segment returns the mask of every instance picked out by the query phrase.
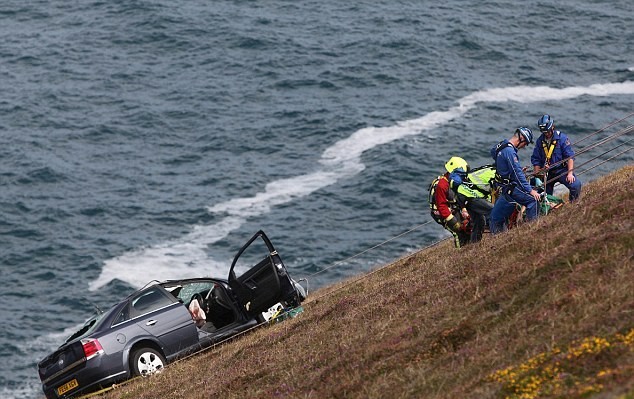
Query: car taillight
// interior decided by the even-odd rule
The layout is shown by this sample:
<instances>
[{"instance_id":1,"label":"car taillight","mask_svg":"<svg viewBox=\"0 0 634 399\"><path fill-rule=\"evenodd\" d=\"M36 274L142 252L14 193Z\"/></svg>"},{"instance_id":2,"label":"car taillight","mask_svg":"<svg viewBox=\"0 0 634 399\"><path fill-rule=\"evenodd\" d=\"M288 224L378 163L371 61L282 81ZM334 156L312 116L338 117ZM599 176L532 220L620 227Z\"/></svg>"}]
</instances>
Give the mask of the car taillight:
<instances>
[{"instance_id":1,"label":"car taillight","mask_svg":"<svg viewBox=\"0 0 634 399\"><path fill-rule=\"evenodd\" d=\"M87 338L89 339L82 339L81 341L84 353L85 353L86 361L104 352L103 348L97 339Z\"/></svg>"}]
</instances>

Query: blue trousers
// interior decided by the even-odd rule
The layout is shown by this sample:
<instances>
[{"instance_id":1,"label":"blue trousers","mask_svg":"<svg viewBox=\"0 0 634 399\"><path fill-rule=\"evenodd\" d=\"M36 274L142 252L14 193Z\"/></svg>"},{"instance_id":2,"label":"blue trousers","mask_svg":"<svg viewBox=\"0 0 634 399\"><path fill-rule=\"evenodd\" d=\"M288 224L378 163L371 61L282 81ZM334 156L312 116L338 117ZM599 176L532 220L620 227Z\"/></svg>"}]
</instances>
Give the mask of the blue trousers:
<instances>
[{"instance_id":1,"label":"blue trousers","mask_svg":"<svg viewBox=\"0 0 634 399\"><path fill-rule=\"evenodd\" d=\"M528 221L535 220L538 216L538 202L529 194L519 188L515 187L509 195L507 189L502 190L502 195L497 199L491 212L490 231L494 234L505 231L508 220L516 208L516 204L522 205L526 207L526 220Z\"/></svg>"},{"instance_id":2,"label":"blue trousers","mask_svg":"<svg viewBox=\"0 0 634 399\"><path fill-rule=\"evenodd\" d=\"M569 198L571 202L579 198L581 191L582 182L575 176L575 181L571 184L566 181L567 174L565 169L562 170L549 172L548 176L548 180L552 179L559 176L556 180L554 180L546 185L546 193L552 196L554 189L555 183L559 183L565 186L569 191Z\"/></svg>"}]
</instances>

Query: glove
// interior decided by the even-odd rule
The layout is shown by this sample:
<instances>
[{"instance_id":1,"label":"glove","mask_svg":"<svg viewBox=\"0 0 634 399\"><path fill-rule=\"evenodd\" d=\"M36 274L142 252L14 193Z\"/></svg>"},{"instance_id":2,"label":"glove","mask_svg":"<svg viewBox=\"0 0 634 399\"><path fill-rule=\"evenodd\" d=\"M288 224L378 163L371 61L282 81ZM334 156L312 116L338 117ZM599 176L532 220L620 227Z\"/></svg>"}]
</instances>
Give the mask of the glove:
<instances>
[{"instance_id":1,"label":"glove","mask_svg":"<svg viewBox=\"0 0 634 399\"><path fill-rule=\"evenodd\" d=\"M460 229L464 232L468 232L469 219L463 219L462 223L461 224Z\"/></svg>"}]
</instances>

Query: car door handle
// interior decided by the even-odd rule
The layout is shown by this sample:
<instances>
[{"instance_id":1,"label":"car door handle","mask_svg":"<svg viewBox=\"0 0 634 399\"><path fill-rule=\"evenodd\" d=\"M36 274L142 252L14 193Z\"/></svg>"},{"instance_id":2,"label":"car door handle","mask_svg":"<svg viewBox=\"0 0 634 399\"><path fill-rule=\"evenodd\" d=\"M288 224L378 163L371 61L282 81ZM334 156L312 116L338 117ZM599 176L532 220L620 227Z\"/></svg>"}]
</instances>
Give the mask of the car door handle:
<instances>
[{"instance_id":1,"label":"car door handle","mask_svg":"<svg viewBox=\"0 0 634 399\"><path fill-rule=\"evenodd\" d=\"M146 322L146 325L149 326L154 326L152 325L156 324L157 320L150 320Z\"/></svg>"}]
</instances>

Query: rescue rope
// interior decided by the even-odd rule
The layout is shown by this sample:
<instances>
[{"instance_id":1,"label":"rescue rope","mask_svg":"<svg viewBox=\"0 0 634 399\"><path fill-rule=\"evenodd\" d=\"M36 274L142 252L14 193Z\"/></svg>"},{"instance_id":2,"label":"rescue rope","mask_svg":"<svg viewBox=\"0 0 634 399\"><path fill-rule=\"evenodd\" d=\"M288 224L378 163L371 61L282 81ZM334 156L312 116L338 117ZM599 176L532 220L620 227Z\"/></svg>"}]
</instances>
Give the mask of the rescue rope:
<instances>
[{"instance_id":1,"label":"rescue rope","mask_svg":"<svg viewBox=\"0 0 634 399\"><path fill-rule=\"evenodd\" d=\"M612 141L620 137L628 134L634 131L634 125L630 125L617 132L601 140L596 143L583 148L578 153L581 154L586 152L597 147Z\"/></svg>"},{"instance_id":2,"label":"rescue rope","mask_svg":"<svg viewBox=\"0 0 634 399\"><path fill-rule=\"evenodd\" d=\"M595 165L594 165L591 167L580 172L579 174L581 174L593 169L617 157L627 152L628 152L634 148L634 147L630 146L630 147L623 151Z\"/></svg>"},{"instance_id":3,"label":"rescue rope","mask_svg":"<svg viewBox=\"0 0 634 399\"><path fill-rule=\"evenodd\" d=\"M326 296L338 291L342 290L342 289L358 282L384 269L390 265L385 265L369 272L360 275L355 278L349 280L345 283L335 289L315 298L310 300L318 300ZM454 238L452 237L447 237L442 239L441 239L434 242L409 254L403 256L391 262L394 263L406 260L424 251L437 245L442 242ZM430 222L424 223L426 224Z\"/></svg>"},{"instance_id":4,"label":"rescue rope","mask_svg":"<svg viewBox=\"0 0 634 399\"><path fill-rule=\"evenodd\" d=\"M599 146L607 143L616 139L617 138L630 133L634 130L634 124L629 126L596 144L585 148L581 150L578 154L584 153ZM608 150L601 154L596 156L585 162L573 168L575 171L580 167L586 165L591 162L602 156L623 146L631 142L633 140L631 139L614 147ZM545 185L558 180L559 178L568 173L567 169L566 171L558 175L550 178L544 183ZM554 165L569 161L570 157L554 164Z\"/></svg>"},{"instance_id":5,"label":"rescue rope","mask_svg":"<svg viewBox=\"0 0 634 399\"><path fill-rule=\"evenodd\" d=\"M630 140L618 145L591 159L581 164L573 169L578 176L597 167L629 151L634 147L630 146L625 150L591 167L578 172L576 170L581 167L586 165L595 160L623 146L624 145L634 141L634 139L630 139ZM545 184L552 183L550 182L557 181L561 177L569 173L566 171L548 180Z\"/></svg>"},{"instance_id":6,"label":"rescue rope","mask_svg":"<svg viewBox=\"0 0 634 399\"><path fill-rule=\"evenodd\" d=\"M329 266L319 271L309 275L304 278L309 278L322 273L334 267L347 262L365 253L380 247L396 239L406 235L434 221L432 220L426 222L412 228L400 234L380 243L362 251L345 259L335 262Z\"/></svg>"},{"instance_id":7,"label":"rescue rope","mask_svg":"<svg viewBox=\"0 0 634 399\"><path fill-rule=\"evenodd\" d=\"M571 144L576 145L577 145L582 142L589 138L594 136L607 129L619 123L628 119L633 116L634 116L634 112L633 112L624 117L611 123L591 134L590 134L583 138Z\"/></svg>"},{"instance_id":8,"label":"rescue rope","mask_svg":"<svg viewBox=\"0 0 634 399\"><path fill-rule=\"evenodd\" d=\"M603 145L620 137L628 134L634 131L634 125L630 125L603 139L594 144L587 146L576 152L574 156L572 157L565 158L557 162L550 165L549 170L551 170L560 165L577 156L587 152L599 146ZM532 177L536 174L532 173L527 173L527 177ZM586 138L592 136L592 135L586 137Z\"/></svg>"}]
</instances>

